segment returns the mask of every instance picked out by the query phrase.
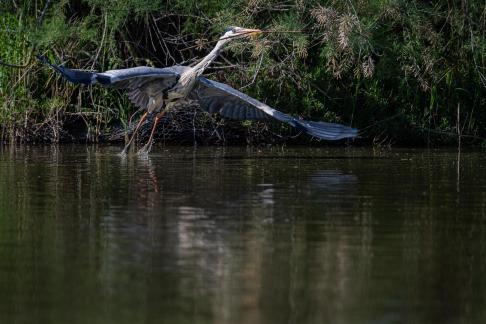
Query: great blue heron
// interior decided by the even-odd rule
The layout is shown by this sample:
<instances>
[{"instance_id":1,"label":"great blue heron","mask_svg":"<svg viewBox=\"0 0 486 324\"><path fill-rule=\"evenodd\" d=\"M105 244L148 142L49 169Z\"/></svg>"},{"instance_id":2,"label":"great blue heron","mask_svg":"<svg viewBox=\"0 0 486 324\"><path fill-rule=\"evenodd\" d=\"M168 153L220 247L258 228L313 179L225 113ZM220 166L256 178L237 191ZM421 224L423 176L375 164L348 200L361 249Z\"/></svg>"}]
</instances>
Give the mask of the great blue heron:
<instances>
[{"instance_id":1,"label":"great blue heron","mask_svg":"<svg viewBox=\"0 0 486 324\"><path fill-rule=\"evenodd\" d=\"M145 111L138 123L129 141L121 153L125 155L138 130L149 114L156 114L149 139L139 153L146 153L150 151L154 133L160 118L178 102L189 98L198 100L201 107L211 113L218 113L224 117L243 120L256 120L273 118L279 121L284 122L314 137L327 140L337 140L347 138L353 138L357 136L357 130L347 126L332 123L308 121L296 118L276 110L261 102L225 84L214 81L201 76L205 69L215 60L222 49L229 41L239 38L248 37L260 34L262 30L237 27L229 27L220 38L213 50L197 64L192 67L178 65L164 68L140 67L106 71L101 73L81 70L69 69L62 66L53 64L44 57L39 55L38 59L63 75L68 81L78 84L92 84L99 83L104 86L122 89L127 89L129 98L134 104Z\"/></svg>"}]
</instances>

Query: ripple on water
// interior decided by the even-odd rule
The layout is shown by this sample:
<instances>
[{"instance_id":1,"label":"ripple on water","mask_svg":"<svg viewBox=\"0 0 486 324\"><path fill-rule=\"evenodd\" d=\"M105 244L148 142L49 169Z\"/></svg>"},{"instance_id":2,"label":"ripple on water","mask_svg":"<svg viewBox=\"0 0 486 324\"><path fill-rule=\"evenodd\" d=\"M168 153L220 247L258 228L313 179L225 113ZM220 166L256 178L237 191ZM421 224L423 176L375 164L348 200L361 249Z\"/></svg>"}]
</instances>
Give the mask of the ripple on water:
<instances>
[{"instance_id":1,"label":"ripple on water","mask_svg":"<svg viewBox=\"0 0 486 324\"><path fill-rule=\"evenodd\" d=\"M145 323L204 322L298 323L481 322L486 321L483 274L486 270L485 212L486 160L481 153L418 150L374 151L363 149L289 148L280 149L159 147L145 160L134 156L118 157L120 147L69 145L38 147L0 148L0 311L5 322Z\"/></svg>"}]
</instances>

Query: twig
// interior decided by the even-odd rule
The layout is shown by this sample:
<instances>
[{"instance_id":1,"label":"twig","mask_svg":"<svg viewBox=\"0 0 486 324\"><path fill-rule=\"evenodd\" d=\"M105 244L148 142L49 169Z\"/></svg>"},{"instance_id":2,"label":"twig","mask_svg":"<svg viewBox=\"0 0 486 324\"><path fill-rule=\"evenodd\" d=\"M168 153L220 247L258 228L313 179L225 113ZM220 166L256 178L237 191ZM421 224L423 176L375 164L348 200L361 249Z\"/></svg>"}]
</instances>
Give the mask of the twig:
<instances>
[{"instance_id":1,"label":"twig","mask_svg":"<svg viewBox=\"0 0 486 324\"><path fill-rule=\"evenodd\" d=\"M244 86L239 89L241 90L248 87L254 83L259 72L263 59L264 53L262 53L259 60L257 68L254 74L251 82Z\"/></svg>"},{"instance_id":2,"label":"twig","mask_svg":"<svg viewBox=\"0 0 486 324\"><path fill-rule=\"evenodd\" d=\"M18 65L7 63L0 59L0 65L1 65L13 68L25 68L27 67L29 62L24 65Z\"/></svg>"},{"instance_id":3,"label":"twig","mask_svg":"<svg viewBox=\"0 0 486 324\"><path fill-rule=\"evenodd\" d=\"M456 133L458 132L450 132L437 130L424 127L422 127L413 123L411 123L411 126L417 129L428 131L428 132L437 134L446 135L452 137L456 137L460 136ZM460 137L463 138L469 138L473 139L486 140L486 138L484 137L474 135L466 134L461 134Z\"/></svg>"},{"instance_id":4,"label":"twig","mask_svg":"<svg viewBox=\"0 0 486 324\"><path fill-rule=\"evenodd\" d=\"M97 52L95 56L92 64L91 69L94 69L94 65L95 65L98 58L102 49L106 35L107 25L107 16L105 13L105 22L104 26L103 33L100 45Z\"/></svg>"},{"instance_id":5,"label":"twig","mask_svg":"<svg viewBox=\"0 0 486 324\"><path fill-rule=\"evenodd\" d=\"M47 0L44 7L42 12L37 21L37 25L39 28L42 24L45 14L46 13L51 1L52 0Z\"/></svg>"},{"instance_id":6,"label":"twig","mask_svg":"<svg viewBox=\"0 0 486 324\"><path fill-rule=\"evenodd\" d=\"M307 31L303 30L263 30L260 32L265 33L303 33Z\"/></svg>"}]
</instances>

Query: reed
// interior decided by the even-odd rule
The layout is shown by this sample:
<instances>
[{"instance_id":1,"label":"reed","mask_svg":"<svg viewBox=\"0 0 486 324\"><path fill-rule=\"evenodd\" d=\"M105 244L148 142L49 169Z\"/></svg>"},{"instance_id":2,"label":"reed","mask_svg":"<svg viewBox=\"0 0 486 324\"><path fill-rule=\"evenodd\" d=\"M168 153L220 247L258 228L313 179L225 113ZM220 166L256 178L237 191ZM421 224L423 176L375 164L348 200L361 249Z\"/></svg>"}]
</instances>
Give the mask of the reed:
<instances>
[{"instance_id":1,"label":"reed","mask_svg":"<svg viewBox=\"0 0 486 324\"><path fill-rule=\"evenodd\" d=\"M119 0L67 0L56 2L45 0L3 1L0 5L0 136L5 141L51 141L70 140L69 127L83 127L87 132L85 140L97 141L116 127L125 127L134 109L125 96L102 88L73 87L33 60L33 53L40 53L62 61L70 67L101 70L139 65L164 66L180 63L190 64L207 53L213 42L228 25L264 28L264 34L251 42L240 42L233 45L210 71L212 77L229 83L285 111L305 117L349 124L366 130L364 142L392 144L453 144L462 138L462 144L481 144L486 133L486 4L479 0L464 1L442 0L429 1L403 0L340 1L336 0L280 2L275 0L223 1L177 0L173 1ZM242 123L242 130L253 126L255 131L264 127L257 123ZM275 128L276 133L287 131Z\"/></svg>"}]
</instances>

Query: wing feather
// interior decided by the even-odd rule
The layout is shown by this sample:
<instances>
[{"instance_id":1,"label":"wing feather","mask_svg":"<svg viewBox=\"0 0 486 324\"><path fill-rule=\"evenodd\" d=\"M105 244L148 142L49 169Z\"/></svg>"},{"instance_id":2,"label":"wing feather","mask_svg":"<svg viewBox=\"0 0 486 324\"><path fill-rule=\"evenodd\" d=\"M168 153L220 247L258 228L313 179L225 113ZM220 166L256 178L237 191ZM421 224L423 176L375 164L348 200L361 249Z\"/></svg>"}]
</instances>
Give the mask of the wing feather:
<instances>
[{"instance_id":1,"label":"wing feather","mask_svg":"<svg viewBox=\"0 0 486 324\"><path fill-rule=\"evenodd\" d=\"M358 130L344 125L331 123L302 120L276 110L265 104L225 84L210 80L203 77L198 77L193 96L198 100L202 108L211 113L218 113L224 117L242 120L259 120L273 118L277 120L288 124L312 136L327 140L337 140L347 138L353 138L358 136Z\"/></svg>"},{"instance_id":2,"label":"wing feather","mask_svg":"<svg viewBox=\"0 0 486 324\"><path fill-rule=\"evenodd\" d=\"M104 72L103 75L110 78L109 86L121 89L127 89L129 93L129 97L130 101L140 108L146 109L150 113L163 107L164 103L164 94L178 82L180 75L173 68L169 68L136 67L122 70L112 70Z\"/></svg>"},{"instance_id":3,"label":"wing feather","mask_svg":"<svg viewBox=\"0 0 486 324\"><path fill-rule=\"evenodd\" d=\"M71 69L59 65L53 64L45 57L40 55L36 57L42 62L61 74L70 82L78 84L92 84L99 83L104 86L128 90L128 96L131 102L140 108L145 109L151 112L162 107L164 103L164 94L177 83L181 74L188 68L177 66L167 68L139 67L111 70L100 72Z\"/></svg>"}]
</instances>

